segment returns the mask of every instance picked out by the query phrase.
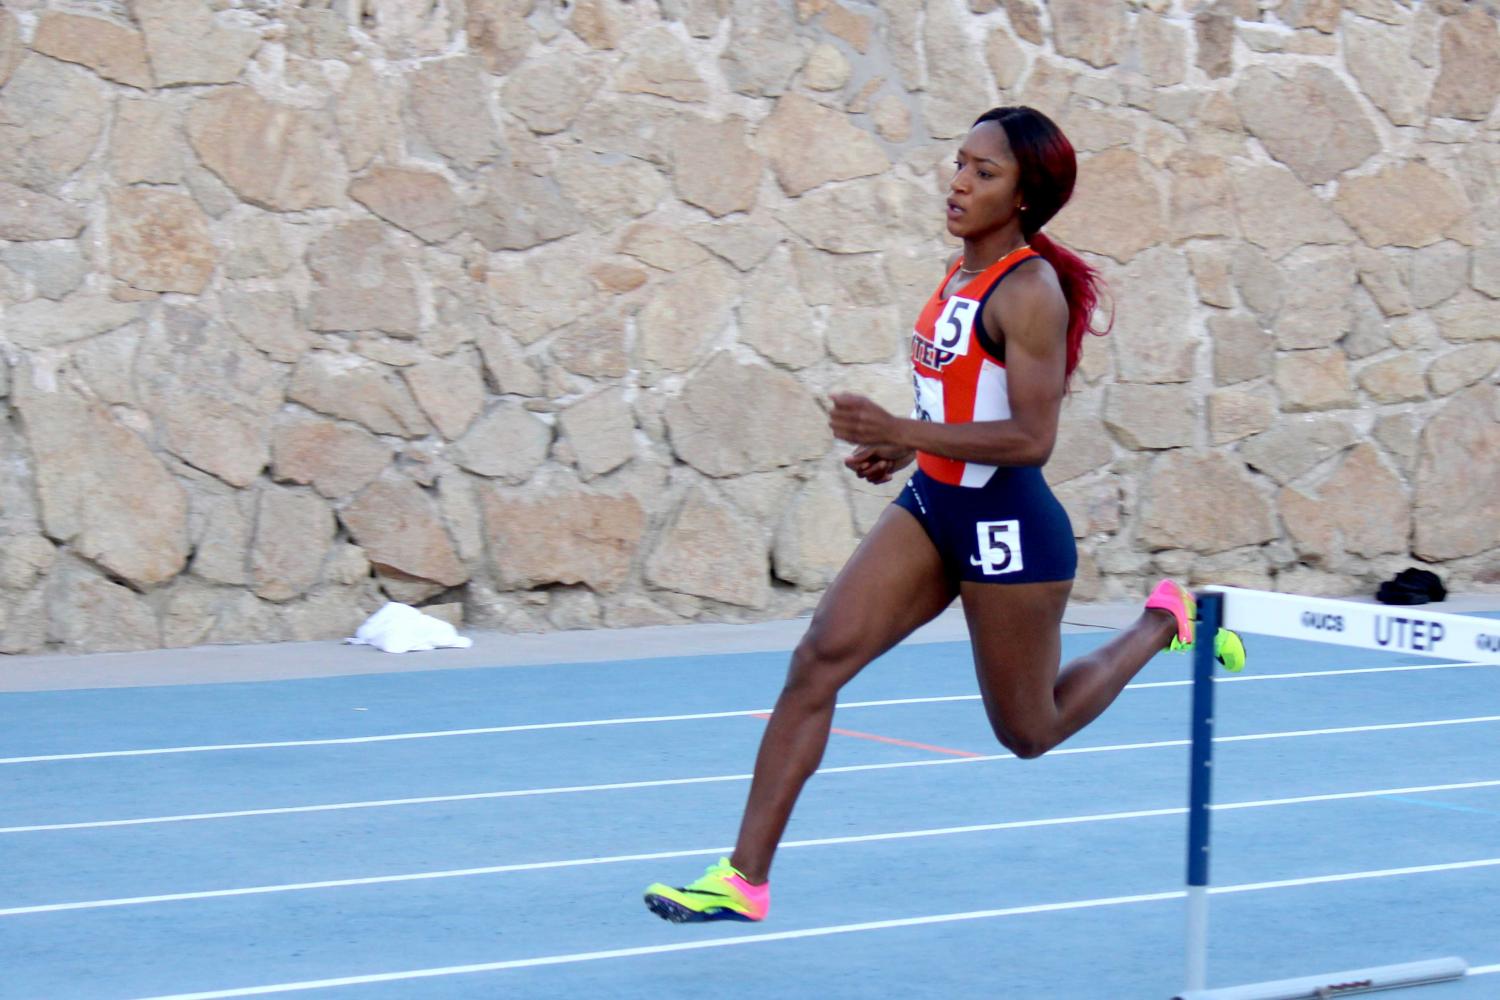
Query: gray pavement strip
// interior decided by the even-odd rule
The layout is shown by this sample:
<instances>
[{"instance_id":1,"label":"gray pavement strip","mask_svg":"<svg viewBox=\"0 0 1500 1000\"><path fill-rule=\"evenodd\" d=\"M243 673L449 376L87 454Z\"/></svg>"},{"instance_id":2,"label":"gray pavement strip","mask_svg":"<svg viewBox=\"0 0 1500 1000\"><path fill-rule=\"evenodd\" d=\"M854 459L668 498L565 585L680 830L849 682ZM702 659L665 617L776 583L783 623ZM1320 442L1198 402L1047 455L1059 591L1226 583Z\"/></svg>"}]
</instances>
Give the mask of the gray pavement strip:
<instances>
[{"instance_id":1,"label":"gray pavement strip","mask_svg":"<svg viewBox=\"0 0 1500 1000\"><path fill-rule=\"evenodd\" d=\"M13 692L240 682L471 668L597 662L753 652L790 652L805 631L810 619L800 618L745 624L696 624L518 634L460 629L475 642L471 648L393 654L337 641L220 645L132 652L0 656L0 693ZM1125 628L1139 612L1139 603L1070 604L1064 618L1063 633L1075 634ZM962 611L956 605L906 639L906 644L967 641L968 633ZM1450 595L1440 610L1458 612L1500 611L1500 593Z\"/></svg>"}]
</instances>

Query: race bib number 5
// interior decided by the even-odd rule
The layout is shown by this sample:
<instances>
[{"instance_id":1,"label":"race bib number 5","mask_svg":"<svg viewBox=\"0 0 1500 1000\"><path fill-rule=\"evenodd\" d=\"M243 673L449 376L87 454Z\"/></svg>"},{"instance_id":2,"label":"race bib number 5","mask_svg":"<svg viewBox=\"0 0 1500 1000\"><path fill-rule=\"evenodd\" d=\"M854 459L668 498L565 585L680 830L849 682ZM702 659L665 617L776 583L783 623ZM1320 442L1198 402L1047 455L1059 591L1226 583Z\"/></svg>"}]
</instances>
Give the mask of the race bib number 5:
<instances>
[{"instance_id":1,"label":"race bib number 5","mask_svg":"<svg viewBox=\"0 0 1500 1000\"><path fill-rule=\"evenodd\" d=\"M968 355L973 325L979 306L979 301L955 296L949 298L935 325L934 332L934 344L939 351L958 356Z\"/></svg>"},{"instance_id":2,"label":"race bib number 5","mask_svg":"<svg viewBox=\"0 0 1500 1000\"><path fill-rule=\"evenodd\" d=\"M970 559L971 566L980 567L985 575L998 575L1017 572L1023 569L1023 563L1019 530L1019 520L1012 520L980 522L976 523L978 556Z\"/></svg>"}]
</instances>

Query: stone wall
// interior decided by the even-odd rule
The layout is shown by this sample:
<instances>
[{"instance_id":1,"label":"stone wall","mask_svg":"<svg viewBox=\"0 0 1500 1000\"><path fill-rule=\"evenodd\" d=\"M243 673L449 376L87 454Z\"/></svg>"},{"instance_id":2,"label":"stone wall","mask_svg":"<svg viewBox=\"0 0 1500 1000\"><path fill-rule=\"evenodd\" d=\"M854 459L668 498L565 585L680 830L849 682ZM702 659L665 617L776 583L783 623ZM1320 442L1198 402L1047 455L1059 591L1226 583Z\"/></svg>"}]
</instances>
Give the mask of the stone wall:
<instances>
[{"instance_id":1,"label":"stone wall","mask_svg":"<svg viewBox=\"0 0 1500 1000\"><path fill-rule=\"evenodd\" d=\"M429 606L470 626L518 630L766 618L805 612L893 492L854 482L826 428L826 393L850 388L907 411L904 336L949 253L940 212L952 150L974 116L995 103L1030 103L1058 118L1083 159L1078 195L1049 230L1097 262L1114 288L1115 332L1088 344L1048 474L1072 513L1082 552L1079 598L1135 598L1157 574L1303 592L1355 592L1419 559L1460 588L1500 587L1500 39L1493 2L1366 0L890 0L312 0L7 0L0 22L0 651L93 650L343 636L386 597Z\"/></svg>"}]
</instances>

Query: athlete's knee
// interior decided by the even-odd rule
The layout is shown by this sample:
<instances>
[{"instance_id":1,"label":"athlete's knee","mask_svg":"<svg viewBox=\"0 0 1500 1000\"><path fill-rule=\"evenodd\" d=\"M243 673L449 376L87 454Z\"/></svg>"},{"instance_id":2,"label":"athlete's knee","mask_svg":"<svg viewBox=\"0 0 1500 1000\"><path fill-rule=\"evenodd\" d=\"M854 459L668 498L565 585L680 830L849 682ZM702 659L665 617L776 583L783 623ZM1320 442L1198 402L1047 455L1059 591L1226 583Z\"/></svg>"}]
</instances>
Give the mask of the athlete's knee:
<instances>
[{"instance_id":1,"label":"athlete's knee","mask_svg":"<svg viewBox=\"0 0 1500 1000\"><path fill-rule=\"evenodd\" d=\"M1013 739L1006 747L1018 758L1029 760L1039 758L1052 748L1053 744L1047 740L1031 739Z\"/></svg>"},{"instance_id":2,"label":"athlete's knee","mask_svg":"<svg viewBox=\"0 0 1500 1000\"><path fill-rule=\"evenodd\" d=\"M823 627L815 620L794 651L782 698L787 698L814 708L822 708L832 704L843 684L851 672L849 668L851 660L858 655L856 644Z\"/></svg>"},{"instance_id":3,"label":"athlete's knee","mask_svg":"<svg viewBox=\"0 0 1500 1000\"><path fill-rule=\"evenodd\" d=\"M815 667L828 667L837 670L845 668L864 656L867 640L864 628L841 616L819 614L814 616L795 651L794 659Z\"/></svg>"},{"instance_id":4,"label":"athlete's knee","mask_svg":"<svg viewBox=\"0 0 1500 1000\"><path fill-rule=\"evenodd\" d=\"M993 727L996 736L1001 745L1018 758L1030 760L1040 757L1055 746L1057 741L1051 738L1050 734L1034 729L1011 727L1002 727L997 725Z\"/></svg>"}]
</instances>

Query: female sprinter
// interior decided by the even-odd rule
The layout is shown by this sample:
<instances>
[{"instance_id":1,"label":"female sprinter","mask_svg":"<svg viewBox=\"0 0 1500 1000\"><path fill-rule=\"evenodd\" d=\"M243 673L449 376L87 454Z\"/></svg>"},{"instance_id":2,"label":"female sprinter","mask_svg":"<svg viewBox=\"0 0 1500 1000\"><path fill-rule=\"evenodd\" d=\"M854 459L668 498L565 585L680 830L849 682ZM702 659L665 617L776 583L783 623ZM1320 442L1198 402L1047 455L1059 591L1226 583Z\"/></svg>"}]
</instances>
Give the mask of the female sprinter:
<instances>
[{"instance_id":1,"label":"female sprinter","mask_svg":"<svg viewBox=\"0 0 1500 1000\"><path fill-rule=\"evenodd\" d=\"M1020 758L1034 758L1063 742L1099 715L1157 651L1192 647L1195 611L1191 593L1171 580L1159 582L1138 620L1103 646L1060 668L1060 628L1077 563L1071 522L1041 475L1056 440L1060 406L1099 293L1098 277L1086 263L1039 232L1070 198L1076 174L1075 151L1051 119L1028 107L989 110L979 118L959 148L947 205L947 228L964 246L916 321L911 352L916 405L912 419L897 418L861 395L835 394L830 421L835 436L858 447L844 462L858 477L880 484L916 458L918 469L830 585L791 660L787 680L763 737L734 854L685 887L652 884L644 896L650 910L672 921L761 920L768 914L771 860L803 785L816 770L828 739L837 693L861 669L960 598L968 626L984 708L998 741ZM1215 638L1218 657L1230 670L1242 668L1245 654L1237 635L1223 630Z\"/></svg>"}]
</instances>

